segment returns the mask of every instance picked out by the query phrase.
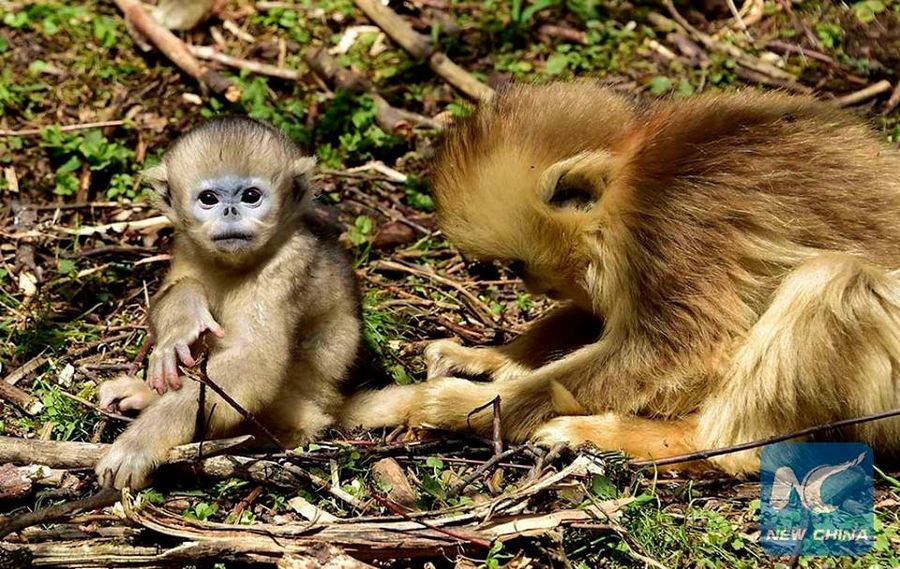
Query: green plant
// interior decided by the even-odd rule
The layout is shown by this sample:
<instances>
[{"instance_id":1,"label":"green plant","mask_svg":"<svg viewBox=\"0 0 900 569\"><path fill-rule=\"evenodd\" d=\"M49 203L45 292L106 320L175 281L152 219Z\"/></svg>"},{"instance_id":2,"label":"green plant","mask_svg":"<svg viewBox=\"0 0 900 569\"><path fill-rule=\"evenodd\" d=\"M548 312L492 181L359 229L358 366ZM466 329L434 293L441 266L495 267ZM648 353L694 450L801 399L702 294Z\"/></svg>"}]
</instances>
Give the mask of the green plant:
<instances>
[{"instance_id":1,"label":"green plant","mask_svg":"<svg viewBox=\"0 0 900 569\"><path fill-rule=\"evenodd\" d=\"M127 195L130 190L124 188L129 183L133 186L133 180L129 174L134 160L134 151L117 142L111 142L98 130L91 130L84 133L63 133L57 125L43 130L41 134L41 146L46 149L54 161L61 164L56 170L56 185L54 192L59 195L68 196L76 194L79 187L79 179L75 173L86 167L93 171L107 175L111 181L115 177L114 186L110 187L114 195Z\"/></svg>"},{"instance_id":2,"label":"green plant","mask_svg":"<svg viewBox=\"0 0 900 569\"><path fill-rule=\"evenodd\" d=\"M200 501L184 513L184 517L187 519L205 521L217 514L219 510L219 506L217 503L213 502Z\"/></svg>"},{"instance_id":3,"label":"green plant","mask_svg":"<svg viewBox=\"0 0 900 569\"><path fill-rule=\"evenodd\" d=\"M864 0L854 3L851 7L858 20L863 23L870 23L876 19L877 15L885 11L887 6L880 0Z\"/></svg>"},{"instance_id":4,"label":"green plant","mask_svg":"<svg viewBox=\"0 0 900 569\"><path fill-rule=\"evenodd\" d=\"M537 13L559 4L559 0L535 0L527 5L523 3L523 0L510 0L510 16L512 26L517 29L521 29L529 23Z\"/></svg>"}]
</instances>

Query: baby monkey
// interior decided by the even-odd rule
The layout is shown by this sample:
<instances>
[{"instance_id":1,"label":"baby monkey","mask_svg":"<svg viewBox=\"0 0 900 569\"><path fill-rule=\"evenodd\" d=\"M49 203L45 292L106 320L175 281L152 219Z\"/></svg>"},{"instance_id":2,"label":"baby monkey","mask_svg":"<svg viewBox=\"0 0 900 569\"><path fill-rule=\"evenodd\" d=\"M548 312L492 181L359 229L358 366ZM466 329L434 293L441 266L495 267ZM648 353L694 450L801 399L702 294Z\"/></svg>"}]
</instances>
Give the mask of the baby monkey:
<instances>
[{"instance_id":1,"label":"baby monkey","mask_svg":"<svg viewBox=\"0 0 900 569\"><path fill-rule=\"evenodd\" d=\"M508 345L477 349L442 341L428 347L429 381L417 387L420 397L393 398L372 406L384 417L406 417L409 422L491 434L490 401L500 397L503 436L511 441L590 443L648 459L737 444L900 406L900 155L849 113L812 98L750 92L638 103L592 82L509 87L449 131L435 160L433 181L437 213L443 233L468 257L513 262L529 289L566 302ZM900 418L849 427L827 436L867 442L884 459L900 456ZM758 450L713 458L714 465L731 474L758 472ZM472 382L454 375L487 374L491 382ZM391 400L407 407L384 412Z\"/></svg>"},{"instance_id":2,"label":"baby monkey","mask_svg":"<svg viewBox=\"0 0 900 569\"><path fill-rule=\"evenodd\" d=\"M155 191L155 203L174 224L175 238L171 269L150 305L149 322L155 345L150 358L146 384L136 379L119 379L101 385L101 406L142 411L133 424L117 439L95 468L104 486L141 488L172 447L200 437L220 437L250 430L236 410L209 389L205 396L206 433L196 433L200 384L179 378L178 362L191 367L195 362L191 349L206 332L209 349L207 373L216 384L287 444L300 444L334 422L340 413L350 374L361 348L361 319L359 298L352 269L342 250L310 212L312 158L303 155L282 131L243 116L214 119L180 137L164 156L161 164L145 172Z\"/></svg>"}]
</instances>

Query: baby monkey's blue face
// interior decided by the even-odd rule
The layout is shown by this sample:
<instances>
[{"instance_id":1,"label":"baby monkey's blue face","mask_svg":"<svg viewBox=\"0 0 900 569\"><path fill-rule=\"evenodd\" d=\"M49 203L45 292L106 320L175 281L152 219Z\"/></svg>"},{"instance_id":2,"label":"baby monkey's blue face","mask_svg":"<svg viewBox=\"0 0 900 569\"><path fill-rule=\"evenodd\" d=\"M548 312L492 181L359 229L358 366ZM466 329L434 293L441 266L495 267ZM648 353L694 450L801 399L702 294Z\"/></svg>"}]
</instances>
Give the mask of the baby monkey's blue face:
<instances>
[{"instance_id":1,"label":"baby monkey's blue face","mask_svg":"<svg viewBox=\"0 0 900 569\"><path fill-rule=\"evenodd\" d=\"M224 176L218 178L203 180L191 193L191 213L199 224L214 247L224 252L235 252L255 247L261 229L266 226L269 215L273 211L274 193L267 180L236 176Z\"/></svg>"}]
</instances>

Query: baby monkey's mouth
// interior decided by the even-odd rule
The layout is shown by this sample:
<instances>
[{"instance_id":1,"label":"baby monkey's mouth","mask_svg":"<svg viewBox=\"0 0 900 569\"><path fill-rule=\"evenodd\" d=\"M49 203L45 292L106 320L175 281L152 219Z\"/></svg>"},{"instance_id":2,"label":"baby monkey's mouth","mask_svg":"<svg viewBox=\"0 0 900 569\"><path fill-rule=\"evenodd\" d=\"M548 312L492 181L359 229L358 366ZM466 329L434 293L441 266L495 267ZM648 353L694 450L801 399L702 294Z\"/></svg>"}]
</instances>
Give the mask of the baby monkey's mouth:
<instances>
[{"instance_id":1,"label":"baby monkey's mouth","mask_svg":"<svg viewBox=\"0 0 900 569\"><path fill-rule=\"evenodd\" d=\"M211 236L211 240L219 250L234 251L246 248L250 245L253 240L254 235L250 233L236 232L229 232Z\"/></svg>"},{"instance_id":2,"label":"baby monkey's mouth","mask_svg":"<svg viewBox=\"0 0 900 569\"><path fill-rule=\"evenodd\" d=\"M253 239L253 235L249 233L234 232L222 233L224 234L215 235L211 237L212 241L216 242L225 241L250 241Z\"/></svg>"}]
</instances>

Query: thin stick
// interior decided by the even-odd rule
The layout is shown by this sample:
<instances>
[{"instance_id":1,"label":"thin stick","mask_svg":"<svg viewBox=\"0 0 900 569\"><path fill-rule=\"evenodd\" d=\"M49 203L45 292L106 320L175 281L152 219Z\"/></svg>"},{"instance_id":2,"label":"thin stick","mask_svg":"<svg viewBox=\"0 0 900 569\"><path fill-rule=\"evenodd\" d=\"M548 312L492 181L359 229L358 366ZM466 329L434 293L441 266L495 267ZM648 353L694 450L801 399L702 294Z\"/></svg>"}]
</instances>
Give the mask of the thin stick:
<instances>
[{"instance_id":1,"label":"thin stick","mask_svg":"<svg viewBox=\"0 0 900 569\"><path fill-rule=\"evenodd\" d=\"M900 416L900 408L849 419L819 425L786 434L778 435L723 448L706 450L658 459L646 459L630 461L630 465L635 467L654 466L663 466L697 460L701 460L713 457L747 450L785 441L791 439L814 434L851 425Z\"/></svg>"},{"instance_id":2,"label":"thin stick","mask_svg":"<svg viewBox=\"0 0 900 569\"><path fill-rule=\"evenodd\" d=\"M126 373L130 376L134 376L140 369L149 351L154 344L154 340L152 334L148 333L145 338L144 342L130 365L129 371Z\"/></svg>"},{"instance_id":3,"label":"thin stick","mask_svg":"<svg viewBox=\"0 0 900 569\"><path fill-rule=\"evenodd\" d=\"M458 495L467 487L486 473L506 459L519 453L523 450L524 445L520 445L509 449L493 456L457 482L449 490L452 495Z\"/></svg>"},{"instance_id":4,"label":"thin stick","mask_svg":"<svg viewBox=\"0 0 900 569\"><path fill-rule=\"evenodd\" d=\"M892 93L883 110L882 114L886 115L893 111L900 103L900 81L899 79Z\"/></svg>"},{"instance_id":5,"label":"thin stick","mask_svg":"<svg viewBox=\"0 0 900 569\"><path fill-rule=\"evenodd\" d=\"M60 389L59 393L65 397L77 402L93 410L99 414L110 419L126 422L133 422L135 419L123 415L109 412L102 409L96 405L82 398Z\"/></svg>"},{"instance_id":6,"label":"thin stick","mask_svg":"<svg viewBox=\"0 0 900 569\"><path fill-rule=\"evenodd\" d=\"M493 316L490 311L474 294L469 291L462 285L456 281L439 275L432 270L428 270L392 261L377 261L370 264L371 269L389 270L404 272L417 276L425 278L435 282L452 288L461 294L466 303L472 311L485 326L491 328L495 328L496 324L493 320Z\"/></svg>"},{"instance_id":7,"label":"thin stick","mask_svg":"<svg viewBox=\"0 0 900 569\"><path fill-rule=\"evenodd\" d=\"M378 503L392 512L408 521L420 524L426 528L431 530L448 536L465 543L473 544L485 549L491 548L491 543L483 539L462 534L457 532L425 521L421 519L416 519L410 516L398 505L387 499L377 495L376 493L370 493L371 497Z\"/></svg>"},{"instance_id":8,"label":"thin stick","mask_svg":"<svg viewBox=\"0 0 900 569\"><path fill-rule=\"evenodd\" d=\"M836 103L842 107L849 106L863 102L891 90L891 83L887 80L882 80L853 93L837 98Z\"/></svg>"},{"instance_id":9,"label":"thin stick","mask_svg":"<svg viewBox=\"0 0 900 569\"><path fill-rule=\"evenodd\" d=\"M69 125L58 125L59 131L66 132L115 126L120 126L126 123L124 120L110 120L108 121L103 121L86 123ZM50 127L46 127L17 130L0 130L0 136L30 136L40 134Z\"/></svg>"},{"instance_id":10,"label":"thin stick","mask_svg":"<svg viewBox=\"0 0 900 569\"><path fill-rule=\"evenodd\" d=\"M355 0L355 4L396 43L417 59L426 60L433 71L454 87L473 99L480 100L488 100L494 95L494 90L478 80L451 60L444 54L435 50L429 38L417 32L399 15L379 0Z\"/></svg>"},{"instance_id":11,"label":"thin stick","mask_svg":"<svg viewBox=\"0 0 900 569\"><path fill-rule=\"evenodd\" d=\"M40 523L45 523L63 519L83 510L92 510L113 505L121 498L121 491L110 488L106 488L90 496L77 500L46 508L33 512L15 517L0 526L0 539L10 534Z\"/></svg>"},{"instance_id":12,"label":"thin stick","mask_svg":"<svg viewBox=\"0 0 900 569\"><path fill-rule=\"evenodd\" d=\"M501 399L499 395L492 400L493 420L493 431L494 459L503 453L503 446L501 424Z\"/></svg>"},{"instance_id":13,"label":"thin stick","mask_svg":"<svg viewBox=\"0 0 900 569\"><path fill-rule=\"evenodd\" d=\"M270 76L294 82L299 81L303 78L303 74L295 69L281 68L270 64L234 57L217 51L214 47L208 46L188 46L189 51L197 58L207 60L212 60L227 66L245 70L262 75Z\"/></svg>"},{"instance_id":14,"label":"thin stick","mask_svg":"<svg viewBox=\"0 0 900 569\"><path fill-rule=\"evenodd\" d=\"M290 452L291 449L285 444L250 412L245 409L208 376L206 366L206 360L204 359L201 365L201 373L197 380L206 385L217 394L237 412L256 427L280 449L285 452Z\"/></svg>"}]
</instances>

